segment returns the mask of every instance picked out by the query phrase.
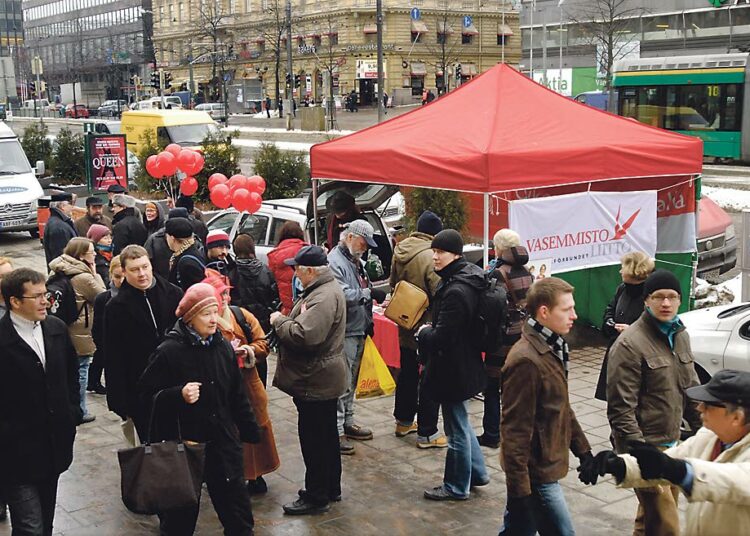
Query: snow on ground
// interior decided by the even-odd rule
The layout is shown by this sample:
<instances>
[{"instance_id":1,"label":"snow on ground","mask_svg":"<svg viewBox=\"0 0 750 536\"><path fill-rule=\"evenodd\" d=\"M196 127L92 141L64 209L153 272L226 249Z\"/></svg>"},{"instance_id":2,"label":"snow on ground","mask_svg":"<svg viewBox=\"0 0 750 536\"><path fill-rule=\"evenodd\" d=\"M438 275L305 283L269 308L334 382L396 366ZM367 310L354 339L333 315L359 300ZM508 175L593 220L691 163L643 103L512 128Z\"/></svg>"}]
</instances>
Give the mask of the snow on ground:
<instances>
[{"instance_id":1,"label":"snow on ground","mask_svg":"<svg viewBox=\"0 0 750 536\"><path fill-rule=\"evenodd\" d=\"M346 135L354 133L356 131L346 130L313 131L305 131L297 129L290 131L286 130L286 128L273 128L263 127L241 126L236 127L232 126L221 128L225 132L238 131L242 133L256 134L260 133L287 134L291 135L300 134L317 134Z\"/></svg>"},{"instance_id":2,"label":"snow on ground","mask_svg":"<svg viewBox=\"0 0 750 536\"><path fill-rule=\"evenodd\" d=\"M695 292L696 296L696 308L700 308L720 304L737 304L741 303L741 273L733 278L718 284L714 285L700 278L696 277L695 282L696 288ZM733 296L733 300L729 301L728 292Z\"/></svg>"},{"instance_id":3,"label":"snow on ground","mask_svg":"<svg viewBox=\"0 0 750 536\"><path fill-rule=\"evenodd\" d=\"M264 143L276 145L280 150L295 151L302 151L308 153L313 144L312 143L292 142L281 141L269 142L261 140L245 139L236 138L232 140L232 144L239 147L258 148Z\"/></svg>"},{"instance_id":4,"label":"snow on ground","mask_svg":"<svg viewBox=\"0 0 750 536\"><path fill-rule=\"evenodd\" d=\"M703 194L709 197L721 207L725 209L736 211L740 211L746 208L750 209L750 190L744 190L731 188L703 186L701 190Z\"/></svg>"}]
</instances>

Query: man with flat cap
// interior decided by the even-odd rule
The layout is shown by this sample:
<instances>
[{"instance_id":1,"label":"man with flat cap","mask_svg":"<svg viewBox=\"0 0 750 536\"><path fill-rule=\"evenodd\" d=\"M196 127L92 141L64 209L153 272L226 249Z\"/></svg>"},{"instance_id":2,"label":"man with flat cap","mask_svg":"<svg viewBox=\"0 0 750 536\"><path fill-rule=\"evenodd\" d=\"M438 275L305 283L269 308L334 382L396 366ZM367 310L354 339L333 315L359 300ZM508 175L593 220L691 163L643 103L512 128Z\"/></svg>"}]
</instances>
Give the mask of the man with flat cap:
<instances>
[{"instance_id":1,"label":"man with flat cap","mask_svg":"<svg viewBox=\"0 0 750 536\"><path fill-rule=\"evenodd\" d=\"M47 265L54 259L62 255L64 249L70 240L78 235L73 221L71 217L73 211L72 194L68 193L51 194L51 201L49 207L50 214L45 226L43 238L43 243Z\"/></svg>"},{"instance_id":2,"label":"man with flat cap","mask_svg":"<svg viewBox=\"0 0 750 536\"><path fill-rule=\"evenodd\" d=\"M107 189L108 202L106 207L104 207L104 215L111 219L113 218L115 214L113 204L113 199L116 194L127 194L128 192L126 188L119 184L112 184Z\"/></svg>"},{"instance_id":3,"label":"man with flat cap","mask_svg":"<svg viewBox=\"0 0 750 536\"><path fill-rule=\"evenodd\" d=\"M115 214L112 220L113 228L113 254L118 255L127 245L136 245L143 246L148 237L148 232L144 225L140 216L136 211L136 201L134 197L124 194L116 194L113 199L113 209Z\"/></svg>"},{"instance_id":4,"label":"man with flat cap","mask_svg":"<svg viewBox=\"0 0 750 536\"><path fill-rule=\"evenodd\" d=\"M75 226L78 236L87 236L88 231L93 224L98 224L103 225L111 230L112 226L112 222L111 219L103 214L103 202L98 196L91 196L86 199L86 214L75 221Z\"/></svg>"},{"instance_id":5,"label":"man with flat cap","mask_svg":"<svg viewBox=\"0 0 750 536\"><path fill-rule=\"evenodd\" d=\"M661 269L653 272L644 283L644 311L640 318L623 331L610 349L607 374L607 414L611 426L615 449L620 453L627 452L628 444L633 441L644 441L665 450L676 445L680 437L680 427L684 417L693 432L701 427L701 422L696 404L685 395L685 389L698 384L688 333L677 315L682 295L680 282L671 272ZM672 485L635 489L639 502L634 531L635 535L647 534L663 536L680 534L677 506L678 489Z\"/></svg>"},{"instance_id":6,"label":"man with flat cap","mask_svg":"<svg viewBox=\"0 0 750 536\"><path fill-rule=\"evenodd\" d=\"M273 383L278 388L291 396L298 410L298 425L300 444L306 468L305 485L296 500L282 507L287 515L317 514L329 510L329 503L341 501L341 463L337 422L337 400L347 389L347 366L344 354L344 340L346 328L346 303L342 289L334 278L323 249L315 245L302 247L294 258L284 260L285 264L292 266L304 289L288 317L277 311L271 314L270 321L277 334L279 342L278 362Z\"/></svg>"},{"instance_id":7,"label":"man with flat cap","mask_svg":"<svg viewBox=\"0 0 750 536\"><path fill-rule=\"evenodd\" d=\"M595 458L596 463L588 473L581 472L580 479L586 483L596 483L597 477L612 473L620 485L634 488L667 485L678 486L689 502L685 515L685 525L680 533L686 536L710 535L715 536L734 536L750 528L750 420L750 372L725 369L717 372L706 385L690 387L686 391L687 396L698 403L703 425L693 437L663 452L655 446L642 442L632 442L629 446L629 454L617 455L611 451L600 452Z\"/></svg>"}]
</instances>

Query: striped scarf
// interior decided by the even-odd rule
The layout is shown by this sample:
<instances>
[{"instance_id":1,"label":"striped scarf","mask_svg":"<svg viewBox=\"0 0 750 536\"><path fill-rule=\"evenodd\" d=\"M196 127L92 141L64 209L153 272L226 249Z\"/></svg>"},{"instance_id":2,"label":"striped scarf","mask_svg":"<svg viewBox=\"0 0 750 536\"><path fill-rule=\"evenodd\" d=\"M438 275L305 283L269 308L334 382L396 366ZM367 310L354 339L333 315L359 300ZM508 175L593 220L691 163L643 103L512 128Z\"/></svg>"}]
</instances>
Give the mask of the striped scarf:
<instances>
[{"instance_id":1,"label":"striped scarf","mask_svg":"<svg viewBox=\"0 0 750 536\"><path fill-rule=\"evenodd\" d=\"M532 317L527 318L527 324L544 338L547 343L551 348L553 353L562 363L567 377L568 372L569 352L569 348L567 342L560 336L538 322Z\"/></svg>"},{"instance_id":2,"label":"striped scarf","mask_svg":"<svg viewBox=\"0 0 750 536\"><path fill-rule=\"evenodd\" d=\"M170 259L169 264L171 270L178 259L180 255L181 255L191 247L195 242L194 236L192 236L186 239L185 239L178 250L174 252Z\"/></svg>"}]
</instances>

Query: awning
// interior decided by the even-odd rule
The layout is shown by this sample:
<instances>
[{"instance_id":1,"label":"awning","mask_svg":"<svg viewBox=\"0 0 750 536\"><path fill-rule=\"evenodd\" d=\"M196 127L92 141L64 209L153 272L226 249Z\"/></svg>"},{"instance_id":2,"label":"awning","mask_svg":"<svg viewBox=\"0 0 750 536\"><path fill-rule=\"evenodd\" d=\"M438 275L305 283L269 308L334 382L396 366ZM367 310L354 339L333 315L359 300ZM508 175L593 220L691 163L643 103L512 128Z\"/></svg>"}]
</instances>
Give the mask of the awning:
<instances>
[{"instance_id":1,"label":"awning","mask_svg":"<svg viewBox=\"0 0 750 536\"><path fill-rule=\"evenodd\" d=\"M324 35L328 37L335 36L337 36L339 32L338 31L337 29L332 29L324 33Z\"/></svg>"},{"instance_id":2,"label":"awning","mask_svg":"<svg viewBox=\"0 0 750 536\"><path fill-rule=\"evenodd\" d=\"M264 36L260 35L253 40L255 42L253 43L260 44L265 43L266 40Z\"/></svg>"},{"instance_id":3,"label":"awning","mask_svg":"<svg viewBox=\"0 0 750 536\"><path fill-rule=\"evenodd\" d=\"M476 64L470 63L461 63L461 72L462 76L476 76L478 73L477 69Z\"/></svg>"},{"instance_id":4,"label":"awning","mask_svg":"<svg viewBox=\"0 0 750 536\"><path fill-rule=\"evenodd\" d=\"M316 29L317 30L313 30L306 35L307 38L317 38L321 37L321 33L320 31Z\"/></svg>"},{"instance_id":5,"label":"awning","mask_svg":"<svg viewBox=\"0 0 750 536\"><path fill-rule=\"evenodd\" d=\"M437 26L437 30L438 34L442 34L449 35L453 33L453 30L450 25L447 21L438 21Z\"/></svg>"},{"instance_id":6,"label":"awning","mask_svg":"<svg viewBox=\"0 0 750 536\"><path fill-rule=\"evenodd\" d=\"M299 33L298 33L292 38L299 40L304 39L305 36L303 34Z\"/></svg>"},{"instance_id":7,"label":"awning","mask_svg":"<svg viewBox=\"0 0 750 536\"><path fill-rule=\"evenodd\" d=\"M365 24L363 29L363 33L366 34L377 34L377 24L373 23L369 24Z\"/></svg>"},{"instance_id":8,"label":"awning","mask_svg":"<svg viewBox=\"0 0 750 536\"><path fill-rule=\"evenodd\" d=\"M426 68L426 64L422 62L411 62L410 64L411 76L426 76L427 73Z\"/></svg>"},{"instance_id":9,"label":"awning","mask_svg":"<svg viewBox=\"0 0 750 536\"><path fill-rule=\"evenodd\" d=\"M462 29L462 35L477 35L480 33L479 32L473 23L468 26L464 26Z\"/></svg>"},{"instance_id":10,"label":"awning","mask_svg":"<svg viewBox=\"0 0 750 536\"><path fill-rule=\"evenodd\" d=\"M503 36L510 36L514 35L514 33L510 27L508 25L500 23L499 25L498 23L498 34L496 35Z\"/></svg>"},{"instance_id":11,"label":"awning","mask_svg":"<svg viewBox=\"0 0 750 536\"><path fill-rule=\"evenodd\" d=\"M424 22L420 20L416 20L412 19L411 22L411 33L419 33L423 34L429 31L427 26Z\"/></svg>"}]
</instances>

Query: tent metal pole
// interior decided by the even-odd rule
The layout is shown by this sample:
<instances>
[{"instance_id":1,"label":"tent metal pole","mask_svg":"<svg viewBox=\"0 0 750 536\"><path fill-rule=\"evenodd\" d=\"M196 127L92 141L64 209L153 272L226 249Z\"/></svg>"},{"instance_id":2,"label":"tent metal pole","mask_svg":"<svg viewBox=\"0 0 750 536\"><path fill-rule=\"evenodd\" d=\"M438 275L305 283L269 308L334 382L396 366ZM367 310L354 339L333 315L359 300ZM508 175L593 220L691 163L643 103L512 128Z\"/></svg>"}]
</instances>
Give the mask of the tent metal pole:
<instances>
[{"instance_id":1,"label":"tent metal pole","mask_svg":"<svg viewBox=\"0 0 750 536\"><path fill-rule=\"evenodd\" d=\"M489 260L489 199L490 197L488 193L483 193L483 203L484 207L483 216L483 268L488 266Z\"/></svg>"},{"instance_id":2,"label":"tent metal pole","mask_svg":"<svg viewBox=\"0 0 750 536\"><path fill-rule=\"evenodd\" d=\"M313 225L314 233L314 244L320 244L319 239L319 233L318 210L318 187L319 179L312 179L312 190L313 204L314 226Z\"/></svg>"}]
</instances>

